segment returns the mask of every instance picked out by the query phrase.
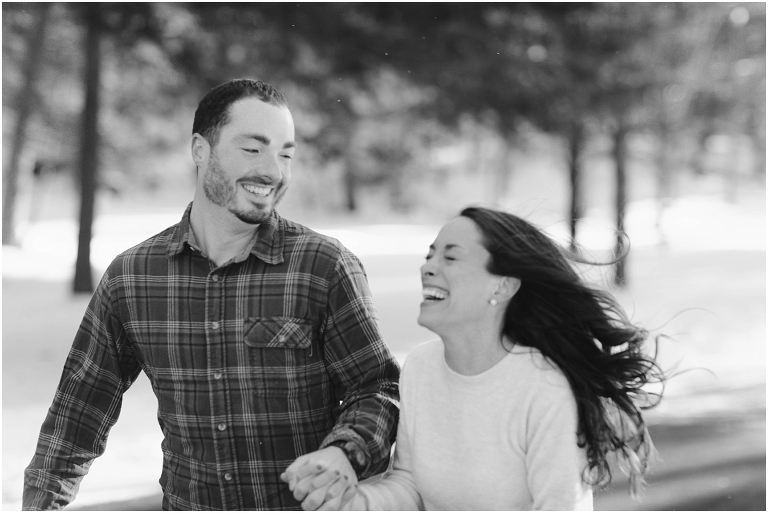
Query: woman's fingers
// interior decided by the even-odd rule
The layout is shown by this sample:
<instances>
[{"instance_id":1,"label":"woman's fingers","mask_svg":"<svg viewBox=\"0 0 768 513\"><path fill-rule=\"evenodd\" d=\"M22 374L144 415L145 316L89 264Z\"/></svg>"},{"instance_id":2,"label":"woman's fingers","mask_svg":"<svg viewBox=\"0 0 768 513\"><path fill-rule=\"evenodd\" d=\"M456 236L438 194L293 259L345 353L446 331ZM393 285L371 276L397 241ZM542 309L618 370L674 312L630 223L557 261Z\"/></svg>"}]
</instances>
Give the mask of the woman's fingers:
<instances>
[{"instance_id":1,"label":"woman's fingers","mask_svg":"<svg viewBox=\"0 0 768 513\"><path fill-rule=\"evenodd\" d=\"M310 493L318 487L335 477L335 473L324 469L323 465L307 464L298 468L294 473L290 475L289 483L289 487L293 492L294 497L300 502ZM317 484L315 481L316 479L321 479Z\"/></svg>"},{"instance_id":2,"label":"woman's fingers","mask_svg":"<svg viewBox=\"0 0 768 513\"><path fill-rule=\"evenodd\" d=\"M337 481L347 481L337 474L333 480L320 487L316 488L308 493L305 499L302 503L302 508L308 511L312 511L317 509L321 506L328 500L334 499L328 495L329 490Z\"/></svg>"}]
</instances>

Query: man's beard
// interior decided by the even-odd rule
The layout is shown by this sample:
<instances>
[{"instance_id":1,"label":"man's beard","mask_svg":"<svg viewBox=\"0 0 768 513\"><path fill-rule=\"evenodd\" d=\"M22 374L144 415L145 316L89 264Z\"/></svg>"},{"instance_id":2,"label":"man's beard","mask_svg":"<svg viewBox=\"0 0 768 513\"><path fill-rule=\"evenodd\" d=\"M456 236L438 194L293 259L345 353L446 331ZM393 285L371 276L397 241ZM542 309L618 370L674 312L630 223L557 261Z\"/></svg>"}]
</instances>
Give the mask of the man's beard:
<instances>
[{"instance_id":1,"label":"man's beard","mask_svg":"<svg viewBox=\"0 0 768 513\"><path fill-rule=\"evenodd\" d=\"M215 153L212 152L208 162L208 170L203 183L203 189L207 198L213 203L228 210L240 220L248 224L259 224L270 218L273 208L278 204L285 192L285 186L281 183L275 188L275 199L272 206L262 209L255 206L246 210L238 208L236 202L238 184L229 182L225 172L221 167Z\"/></svg>"}]
</instances>

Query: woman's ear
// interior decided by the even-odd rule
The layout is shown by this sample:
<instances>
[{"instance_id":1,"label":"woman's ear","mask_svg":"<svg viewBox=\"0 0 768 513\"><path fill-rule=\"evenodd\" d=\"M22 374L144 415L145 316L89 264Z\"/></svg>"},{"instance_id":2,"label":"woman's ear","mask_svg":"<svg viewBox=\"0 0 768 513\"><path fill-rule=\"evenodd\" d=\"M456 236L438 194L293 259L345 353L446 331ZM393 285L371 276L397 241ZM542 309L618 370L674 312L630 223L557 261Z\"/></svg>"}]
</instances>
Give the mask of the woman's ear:
<instances>
[{"instance_id":1,"label":"woman's ear","mask_svg":"<svg viewBox=\"0 0 768 513\"><path fill-rule=\"evenodd\" d=\"M505 276L500 278L496 290L494 294L500 302L511 300L519 290L521 286L521 280L517 278Z\"/></svg>"}]
</instances>

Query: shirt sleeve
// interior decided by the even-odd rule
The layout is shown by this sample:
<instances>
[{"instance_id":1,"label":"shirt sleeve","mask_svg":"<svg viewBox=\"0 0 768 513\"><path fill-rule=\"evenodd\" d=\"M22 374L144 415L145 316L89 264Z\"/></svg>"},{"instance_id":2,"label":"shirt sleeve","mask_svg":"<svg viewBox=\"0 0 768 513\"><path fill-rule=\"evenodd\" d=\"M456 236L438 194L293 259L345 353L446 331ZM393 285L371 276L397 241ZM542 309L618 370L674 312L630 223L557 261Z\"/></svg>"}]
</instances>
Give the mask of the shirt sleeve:
<instances>
[{"instance_id":1,"label":"shirt sleeve","mask_svg":"<svg viewBox=\"0 0 768 513\"><path fill-rule=\"evenodd\" d=\"M392 468L383 474L375 476L366 480L359 485L356 500L352 505L352 509L364 509L372 511L409 511L424 510L424 504L417 490L413 472L411 447L406 425L405 403L401 408L395 447L395 454Z\"/></svg>"},{"instance_id":2,"label":"shirt sleeve","mask_svg":"<svg viewBox=\"0 0 768 513\"><path fill-rule=\"evenodd\" d=\"M337 262L330 282L328 306L323 338L324 355L327 368L336 389L336 396L342 399L339 416L335 425L323 442L321 448L340 441L346 442L347 449L352 448L354 466L358 469L358 477L362 479L383 471L387 468L398 419L399 403L398 383L400 368L384 342L380 331L378 319L362 264L351 252L343 249Z\"/></svg>"},{"instance_id":3,"label":"shirt sleeve","mask_svg":"<svg viewBox=\"0 0 768 513\"><path fill-rule=\"evenodd\" d=\"M23 510L61 509L74 500L81 480L86 475L93 460L104 452L108 433L119 416L123 395L139 374L140 368L130 349L120 323L109 306L108 273L102 278L90 302L70 350L54 399L42 426L34 457L24 473Z\"/></svg>"},{"instance_id":4,"label":"shirt sleeve","mask_svg":"<svg viewBox=\"0 0 768 513\"><path fill-rule=\"evenodd\" d=\"M526 464L529 488L533 499L532 510L592 510L592 495L591 488L583 482L582 475L587 463L585 450L579 447L577 441L578 417L576 401L564 376L552 383L553 373L546 373L545 378L531 404L528 417Z\"/></svg>"}]
</instances>

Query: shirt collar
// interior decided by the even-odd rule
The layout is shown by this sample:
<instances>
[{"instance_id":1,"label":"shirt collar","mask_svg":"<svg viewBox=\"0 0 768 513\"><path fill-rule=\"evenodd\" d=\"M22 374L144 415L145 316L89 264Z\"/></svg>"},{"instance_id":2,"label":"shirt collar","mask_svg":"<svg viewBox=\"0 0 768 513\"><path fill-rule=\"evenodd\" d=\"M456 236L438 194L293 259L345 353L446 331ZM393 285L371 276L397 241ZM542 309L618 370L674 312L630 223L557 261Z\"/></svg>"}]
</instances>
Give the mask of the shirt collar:
<instances>
[{"instance_id":1,"label":"shirt collar","mask_svg":"<svg viewBox=\"0 0 768 513\"><path fill-rule=\"evenodd\" d=\"M269 218L260 224L250 244L248 252L266 263L275 265L284 262L283 252L285 241L285 221L274 209ZM192 202L187 207L180 222L172 234L168 245L167 256L170 258L179 254L187 247L200 251L194 240L194 235L191 229L190 218Z\"/></svg>"}]
</instances>

